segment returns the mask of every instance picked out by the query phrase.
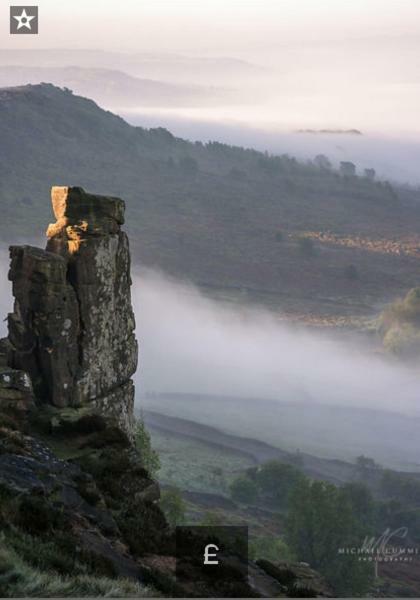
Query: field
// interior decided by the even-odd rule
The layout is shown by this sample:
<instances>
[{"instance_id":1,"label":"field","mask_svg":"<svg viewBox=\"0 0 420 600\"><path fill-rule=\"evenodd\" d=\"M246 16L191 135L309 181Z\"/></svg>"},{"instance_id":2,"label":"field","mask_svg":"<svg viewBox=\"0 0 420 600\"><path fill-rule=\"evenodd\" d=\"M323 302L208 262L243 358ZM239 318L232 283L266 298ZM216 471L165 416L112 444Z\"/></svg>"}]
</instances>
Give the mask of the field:
<instances>
[{"instance_id":1,"label":"field","mask_svg":"<svg viewBox=\"0 0 420 600\"><path fill-rule=\"evenodd\" d=\"M201 442L151 428L153 447L158 451L162 466L158 476L163 485L173 485L185 490L216 494L228 494L228 486L232 479L241 471L256 463L237 453Z\"/></svg>"},{"instance_id":2,"label":"field","mask_svg":"<svg viewBox=\"0 0 420 600\"><path fill-rule=\"evenodd\" d=\"M200 395L166 395L162 394L140 400L142 407L146 410L156 411L168 416L186 419L217 428L227 434L259 440L287 452L301 451L328 459L338 459L354 462L355 458L362 454L370 456L384 466L407 471L420 472L420 464L418 456L418 433L420 426L420 419L386 411L328 406L266 400L211 397Z\"/></svg>"}]
</instances>

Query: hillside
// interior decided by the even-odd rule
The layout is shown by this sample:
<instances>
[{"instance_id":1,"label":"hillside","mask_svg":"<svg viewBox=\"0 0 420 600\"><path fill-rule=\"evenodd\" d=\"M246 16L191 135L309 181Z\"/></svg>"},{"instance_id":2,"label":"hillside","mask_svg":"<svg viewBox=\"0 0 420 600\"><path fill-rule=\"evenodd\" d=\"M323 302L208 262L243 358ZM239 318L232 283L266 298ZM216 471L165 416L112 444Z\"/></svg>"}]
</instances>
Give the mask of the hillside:
<instances>
[{"instance_id":1,"label":"hillside","mask_svg":"<svg viewBox=\"0 0 420 600\"><path fill-rule=\"evenodd\" d=\"M122 107L126 108L142 106L185 106L210 105L234 100L233 92L218 88L170 83L152 79L133 77L120 70L100 68L84 68L71 66L62 68L44 67L0 66L0 87L16 86L29 84L39 84L46 81L50 82L57 86L69 88L75 92L93 99L101 99L102 103L108 107Z\"/></svg>"},{"instance_id":2,"label":"hillside","mask_svg":"<svg viewBox=\"0 0 420 600\"><path fill-rule=\"evenodd\" d=\"M265 69L255 64L229 56L220 57L198 56L160 52L132 53L102 50L61 48L43 49L14 49L2 48L0 54L0 65L5 66L15 66L55 68L68 67L76 65L91 69L103 68L120 70L132 76L170 82L206 85L232 85L232 79L239 78L255 82L255 78L265 73Z\"/></svg>"},{"instance_id":3,"label":"hillside","mask_svg":"<svg viewBox=\"0 0 420 600\"><path fill-rule=\"evenodd\" d=\"M404 292L416 283L419 275L417 250L420 226L420 193L392 188L389 184L358 177L345 177L332 170L301 163L286 155L274 157L252 150L215 143L191 143L175 137L162 128L148 130L131 126L119 117L101 109L92 101L47 84L0 89L0 199L2 210L0 238L7 243L22 236L37 237L43 235L45 221L51 219L48 199L50 185L60 182L122 197L127 201L127 229L130 234L135 261L194 281L213 293L237 296L281 307L294 315L318 322L320 317L339 319L370 314L382 303ZM302 242L301 236L313 238L313 242Z\"/></svg>"}]
</instances>

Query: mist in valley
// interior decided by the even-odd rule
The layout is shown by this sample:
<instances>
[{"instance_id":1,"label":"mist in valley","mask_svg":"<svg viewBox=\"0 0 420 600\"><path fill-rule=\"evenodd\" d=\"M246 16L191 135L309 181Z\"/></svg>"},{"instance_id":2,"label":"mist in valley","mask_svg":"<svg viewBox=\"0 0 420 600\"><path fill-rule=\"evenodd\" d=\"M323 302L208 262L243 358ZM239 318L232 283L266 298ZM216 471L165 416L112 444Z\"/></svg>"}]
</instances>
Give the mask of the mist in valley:
<instances>
[{"instance_id":1,"label":"mist in valley","mask_svg":"<svg viewBox=\"0 0 420 600\"><path fill-rule=\"evenodd\" d=\"M420 449L417 432L420 425L419 378L415 371L375 355L369 347L353 341L343 341L299 327L285 325L277 315L258 307L222 302L207 298L194 285L176 281L157 271L135 268L132 289L140 348L140 364L136 376L137 406L203 422L240 435L247 435L292 450L298 447L323 455L349 458L363 451L397 464L417 468L416 455ZM0 279L3 283L0 299L0 336L7 335L5 317L12 307L11 286L7 284L8 258L7 248L1 248Z\"/></svg>"},{"instance_id":2,"label":"mist in valley","mask_svg":"<svg viewBox=\"0 0 420 600\"><path fill-rule=\"evenodd\" d=\"M283 323L277 315L259 307L221 302L207 298L193 285L176 281L154 271L140 270L134 277L133 294L140 346L140 363L137 375L137 407L203 423L240 436L255 438L290 451L300 449L321 456L350 460L362 453L370 455L383 464L406 470L418 470L420 407L418 372L374 353L371 346L349 338L341 339Z\"/></svg>"},{"instance_id":3,"label":"mist in valley","mask_svg":"<svg viewBox=\"0 0 420 600\"><path fill-rule=\"evenodd\" d=\"M420 416L420 405L418 401L418 380L410 370L377 357L368 348L350 342L346 345L324 334L309 333L301 327L285 325L277 316L261 308L222 303L206 298L192 285L177 282L150 270L136 276L133 294L138 324L138 334L142 348L139 385L144 392L180 392L268 399L285 401L308 402L345 406L371 408Z\"/></svg>"}]
</instances>

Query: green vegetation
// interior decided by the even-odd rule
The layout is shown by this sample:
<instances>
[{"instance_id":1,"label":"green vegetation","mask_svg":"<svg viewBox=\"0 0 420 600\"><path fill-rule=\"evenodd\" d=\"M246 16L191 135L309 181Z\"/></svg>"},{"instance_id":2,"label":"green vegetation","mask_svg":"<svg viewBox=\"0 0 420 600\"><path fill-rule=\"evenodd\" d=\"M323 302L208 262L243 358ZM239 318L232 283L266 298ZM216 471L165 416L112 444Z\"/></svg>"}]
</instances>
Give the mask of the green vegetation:
<instances>
[{"instance_id":1,"label":"green vegetation","mask_svg":"<svg viewBox=\"0 0 420 600\"><path fill-rule=\"evenodd\" d=\"M142 585L131 580L90 575L69 573L65 575L56 570L47 570L44 563L41 570L24 560L11 548L4 537L0 541L0 588L2 597L31 597L52 598L65 597L69 598L80 597L114 597L128 598L159 597L159 594L150 587Z\"/></svg>"},{"instance_id":2,"label":"green vegetation","mask_svg":"<svg viewBox=\"0 0 420 600\"><path fill-rule=\"evenodd\" d=\"M278 508L286 508L288 505L289 497L292 490L301 482L304 477L301 472L294 466L275 460L271 460L262 465L256 472L255 479L258 487L261 493L267 500L270 503Z\"/></svg>"},{"instance_id":3,"label":"green vegetation","mask_svg":"<svg viewBox=\"0 0 420 600\"><path fill-rule=\"evenodd\" d=\"M385 349L391 353L404 358L418 358L420 355L420 286L410 290L404 298L395 302L385 309L382 314L379 321L379 331L382 337Z\"/></svg>"},{"instance_id":4,"label":"green vegetation","mask_svg":"<svg viewBox=\"0 0 420 600\"><path fill-rule=\"evenodd\" d=\"M230 492L233 499L237 501L249 504L253 504L256 502L258 495L258 488L256 483L250 479L246 477L237 477L232 483L230 487Z\"/></svg>"},{"instance_id":5,"label":"green vegetation","mask_svg":"<svg viewBox=\"0 0 420 600\"><path fill-rule=\"evenodd\" d=\"M302 479L294 488L290 501L290 508L287 519L286 540L291 549L299 559L308 563L323 574L339 595L362 594L366 592L372 580L373 573L372 566L359 561L357 555L347 554L340 554L340 549L358 546L368 532L364 530L354 513L346 491L324 482Z\"/></svg>"},{"instance_id":6,"label":"green vegetation","mask_svg":"<svg viewBox=\"0 0 420 600\"><path fill-rule=\"evenodd\" d=\"M215 527L223 525L227 524L223 522L223 518L218 512L210 510L209 510L204 513L204 514L200 522L201 527L202 526L209 527Z\"/></svg>"},{"instance_id":7,"label":"green vegetation","mask_svg":"<svg viewBox=\"0 0 420 600\"><path fill-rule=\"evenodd\" d=\"M387 529L397 530L403 524L409 528L410 534L416 540L420 534L420 502L418 482L407 475L384 469L371 457L360 453L354 460L354 466L348 476L357 479L338 487L322 481L313 481L304 475L305 457L299 450L291 456L294 465L273 459L259 466L251 466L230 451L199 441L152 431L154 444L161 450L162 468L160 474L167 472L168 466L176 472L176 458L178 453L183 490L205 491L204 498L189 498L185 508L185 523L213 526L232 524L245 524L250 527L249 554L252 559L280 564L285 573L293 563L290 576L295 582L298 561L308 562L315 571L324 577L336 594L345 596L370 594L373 588L373 564L359 561L357 556L340 552L347 548L361 547L365 538L380 538ZM206 485L196 485L200 466L205 474ZM236 505L222 504L220 496L229 494ZM209 494L217 494L212 509ZM376 579L374 587L383 585ZM219 479L223 472L224 484Z\"/></svg>"},{"instance_id":8,"label":"green vegetation","mask_svg":"<svg viewBox=\"0 0 420 600\"><path fill-rule=\"evenodd\" d=\"M259 560L263 559L275 562L283 560L294 560L294 557L286 543L278 536L256 536L249 541L249 557L254 560Z\"/></svg>"},{"instance_id":9,"label":"green vegetation","mask_svg":"<svg viewBox=\"0 0 420 600\"><path fill-rule=\"evenodd\" d=\"M306 232L325 228L351 235L357 233L376 238L383 231L396 236L401 228L407 233L420 231L420 209L402 206L389 185L362 177L345 178L330 167L326 157L305 164L286 154L278 156L217 142L193 143L177 138L163 128L148 129L131 126L119 117L101 109L93 102L50 85L38 85L3 91L0 100L0 201L2 208L0 239L13 242L25 236L29 240L43 237L46 223L51 219L50 188L52 184L77 185L94 192L120 196L127 202L126 229L129 234L134 260L195 282L233 291L240 289L279 305L279 291L296 295L286 283L295 278L296 271L305 270L299 278L299 287L313 298L316 293L328 298L337 292L337 273L342 273L350 258L344 249L336 248L333 257L336 269L323 269L322 254L310 265L305 263L292 240ZM362 286L355 286L354 294L372 293L368 274L374 270L378 296L390 286L388 271L381 266L389 258L372 254ZM283 235L281 273L279 278L279 227ZM302 242L303 254L311 256L310 242ZM405 282L391 282L400 292ZM224 269L213 269L222 259ZM394 219L396 209L399 215L398 222ZM265 266L258 269L257 261Z\"/></svg>"},{"instance_id":10,"label":"green vegetation","mask_svg":"<svg viewBox=\"0 0 420 600\"><path fill-rule=\"evenodd\" d=\"M173 527L185 523L185 517L186 505L179 489L173 487L163 490L161 494L160 506L164 513L169 524Z\"/></svg>"},{"instance_id":11,"label":"green vegetation","mask_svg":"<svg viewBox=\"0 0 420 600\"><path fill-rule=\"evenodd\" d=\"M186 157L182 157L179 161L179 166L182 172L187 175L193 175L197 173L199 169L198 165L197 160L189 156L184 156Z\"/></svg>"},{"instance_id":12,"label":"green vegetation","mask_svg":"<svg viewBox=\"0 0 420 600\"><path fill-rule=\"evenodd\" d=\"M158 452L152 448L151 436L147 430L144 421L142 413L136 421L135 432L135 444L140 454L144 468L152 475L156 475L161 466Z\"/></svg>"},{"instance_id":13,"label":"green vegetation","mask_svg":"<svg viewBox=\"0 0 420 600\"><path fill-rule=\"evenodd\" d=\"M304 477L299 469L292 465L276 460L271 460L258 467L248 468L245 474L234 479L230 487L230 492L233 499L239 502L250 504L255 504L257 500L261 503L280 509L287 508L290 493L299 482Z\"/></svg>"},{"instance_id":14,"label":"green vegetation","mask_svg":"<svg viewBox=\"0 0 420 600\"><path fill-rule=\"evenodd\" d=\"M388 470L384 470L380 481L381 491L387 499L396 500L407 505L420 507L420 480L414 479L387 469Z\"/></svg>"},{"instance_id":15,"label":"green vegetation","mask_svg":"<svg viewBox=\"0 0 420 600\"><path fill-rule=\"evenodd\" d=\"M251 460L236 453L228 450L210 446L206 443L153 430L152 435L152 443L160 458L161 468L158 474L160 482L165 485L193 491L221 494L227 494L229 490L229 485L239 472L253 465ZM194 455L194 462L190 459Z\"/></svg>"},{"instance_id":16,"label":"green vegetation","mask_svg":"<svg viewBox=\"0 0 420 600\"><path fill-rule=\"evenodd\" d=\"M363 481L369 481L381 468L381 466L377 464L373 458L362 455L356 457L356 465L358 473L359 478Z\"/></svg>"}]
</instances>

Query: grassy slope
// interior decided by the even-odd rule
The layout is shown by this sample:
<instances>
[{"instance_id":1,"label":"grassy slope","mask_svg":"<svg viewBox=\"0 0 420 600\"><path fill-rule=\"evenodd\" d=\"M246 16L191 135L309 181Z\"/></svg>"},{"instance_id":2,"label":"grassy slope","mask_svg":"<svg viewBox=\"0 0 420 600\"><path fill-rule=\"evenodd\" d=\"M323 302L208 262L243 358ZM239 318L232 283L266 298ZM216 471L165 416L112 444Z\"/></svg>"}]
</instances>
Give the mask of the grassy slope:
<instances>
[{"instance_id":1,"label":"grassy slope","mask_svg":"<svg viewBox=\"0 0 420 600\"><path fill-rule=\"evenodd\" d=\"M415 244L420 230L420 205L415 207L415 192L401 192L399 199L389 186L357 178L346 179L333 172L323 172L311 165L303 165L288 157L270 158L259 152L217 144L194 144L175 138L164 129L147 130L130 126L118 117L100 109L95 103L47 85L0 90L0 200L2 208L0 239L14 242L21 237L28 239L42 235L50 219L49 188L55 184L81 185L92 192L121 195L127 202L127 226L136 260L210 287L240 292L249 299L275 304L295 312L331 316L367 314L373 305L395 296L415 284L418 274L417 256L398 251L402 238ZM316 237L320 231L332 231L340 240L316 240L314 256L304 258L299 251L298 236L309 231ZM355 281L345 277L345 267L355 263L360 276ZM396 248L386 249L385 240L397 239ZM359 240L354 246L342 242L348 237ZM379 245L372 249L365 241L375 239ZM283 242L276 241L276 232L283 231ZM197 161L192 166L185 158Z\"/></svg>"},{"instance_id":2,"label":"grassy slope","mask_svg":"<svg viewBox=\"0 0 420 600\"><path fill-rule=\"evenodd\" d=\"M3 539L0 549L0 589L4 597L37 597L48 598L67 597L71 598L84 596L93 597L109 597L128 598L156 597L160 596L152 588L138 584L133 581L89 575L60 575L55 571L41 570L31 565L15 552Z\"/></svg>"},{"instance_id":3,"label":"grassy slope","mask_svg":"<svg viewBox=\"0 0 420 600\"><path fill-rule=\"evenodd\" d=\"M165 485L174 485L182 489L201 492L223 494L229 494L228 485L240 472L254 465L253 461L227 449L212 447L204 442L179 437L163 432L152 430L153 447L158 451L161 462L161 468L159 472L159 481ZM193 455L194 461L190 460Z\"/></svg>"}]
</instances>

